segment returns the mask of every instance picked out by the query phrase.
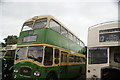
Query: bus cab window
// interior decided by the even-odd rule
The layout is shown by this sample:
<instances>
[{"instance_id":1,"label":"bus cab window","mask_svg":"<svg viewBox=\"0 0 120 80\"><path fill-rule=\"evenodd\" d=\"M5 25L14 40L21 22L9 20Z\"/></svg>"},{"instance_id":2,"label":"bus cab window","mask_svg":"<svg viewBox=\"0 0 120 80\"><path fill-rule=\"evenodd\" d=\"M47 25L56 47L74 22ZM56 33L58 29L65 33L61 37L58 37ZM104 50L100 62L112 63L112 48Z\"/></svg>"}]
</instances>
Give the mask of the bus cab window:
<instances>
[{"instance_id":1,"label":"bus cab window","mask_svg":"<svg viewBox=\"0 0 120 80\"><path fill-rule=\"evenodd\" d=\"M107 48L93 48L89 49L88 62L90 64L102 64L107 63L107 58L108 60L107 56L108 57L107 55L108 53L107 52Z\"/></svg>"},{"instance_id":2,"label":"bus cab window","mask_svg":"<svg viewBox=\"0 0 120 80\"><path fill-rule=\"evenodd\" d=\"M28 56L27 54L28 58L29 58L36 61L41 62L42 62L43 49L43 46L31 46L29 47L28 48Z\"/></svg>"},{"instance_id":3,"label":"bus cab window","mask_svg":"<svg viewBox=\"0 0 120 80\"><path fill-rule=\"evenodd\" d=\"M49 66L47 65L52 65L53 63L53 48L49 47L46 47L45 50L44 63L44 65Z\"/></svg>"}]
</instances>

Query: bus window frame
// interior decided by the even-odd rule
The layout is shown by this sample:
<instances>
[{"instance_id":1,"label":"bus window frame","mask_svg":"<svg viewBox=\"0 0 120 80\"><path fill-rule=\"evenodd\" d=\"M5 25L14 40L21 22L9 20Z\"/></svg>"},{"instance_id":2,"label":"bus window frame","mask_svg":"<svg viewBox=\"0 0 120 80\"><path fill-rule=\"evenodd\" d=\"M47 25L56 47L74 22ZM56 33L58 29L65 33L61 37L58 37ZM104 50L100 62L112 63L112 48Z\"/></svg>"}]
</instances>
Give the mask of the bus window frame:
<instances>
[{"instance_id":1,"label":"bus window frame","mask_svg":"<svg viewBox=\"0 0 120 80\"><path fill-rule=\"evenodd\" d=\"M61 33L60 31L61 35L63 35L68 38L68 30L62 26L61 27ZM62 27L63 29L66 33L63 34L62 31Z\"/></svg>"},{"instance_id":2,"label":"bus window frame","mask_svg":"<svg viewBox=\"0 0 120 80\"><path fill-rule=\"evenodd\" d=\"M92 49L96 49L94 50L98 49L96 50L100 49L98 50L102 49L106 49L107 50L106 53L107 54L106 57L106 62L102 63L92 63L90 53L88 55L88 63L89 65L92 64L90 65L95 64L107 64L109 61L109 52L108 48L89 48L88 50L89 53L90 51L89 50ZM94 54L95 54L95 53L94 52ZM93 58L92 57L92 59L93 59Z\"/></svg>"},{"instance_id":3,"label":"bus window frame","mask_svg":"<svg viewBox=\"0 0 120 80\"><path fill-rule=\"evenodd\" d=\"M70 54L69 57L69 63L74 63L74 55Z\"/></svg>"},{"instance_id":4,"label":"bus window frame","mask_svg":"<svg viewBox=\"0 0 120 80\"><path fill-rule=\"evenodd\" d=\"M46 18L43 18L39 19L38 19L34 21L33 26L32 28L35 29L41 29L46 27L48 23L47 24L48 19ZM36 21L38 20L42 20L42 19L46 19L46 25L45 23L44 27L40 28L35 28Z\"/></svg>"},{"instance_id":5,"label":"bus window frame","mask_svg":"<svg viewBox=\"0 0 120 80\"><path fill-rule=\"evenodd\" d=\"M54 55L53 53L54 59L53 60L55 65L59 64L60 62L60 50L56 48L54 48ZM56 50L58 50L58 57L56 57ZM55 62L56 58L58 61L58 63Z\"/></svg>"},{"instance_id":6,"label":"bus window frame","mask_svg":"<svg viewBox=\"0 0 120 80\"><path fill-rule=\"evenodd\" d=\"M31 59L40 63L44 62L43 61L44 48L44 46L28 46L27 53L27 57L28 59L32 58ZM36 53L32 53L33 55L33 57L31 57L31 54L30 52L29 54L30 50L33 50L30 48L34 48L33 51L34 51L36 47L36 51L39 51ZM38 52L42 50L42 53ZM38 54L37 55L37 56L34 55ZM30 58L28 58L29 56ZM38 48L37 49L37 47L38 47Z\"/></svg>"},{"instance_id":7,"label":"bus window frame","mask_svg":"<svg viewBox=\"0 0 120 80\"><path fill-rule=\"evenodd\" d=\"M62 51L61 52L61 57L60 55L61 62L60 60L61 65L65 65L69 62L68 57L68 52ZM63 55L63 56L62 57L62 55ZM65 62L65 60L66 60L66 61Z\"/></svg>"},{"instance_id":8,"label":"bus window frame","mask_svg":"<svg viewBox=\"0 0 120 80\"><path fill-rule=\"evenodd\" d=\"M33 22L32 27L31 25L31 30L33 30L33 25L34 27L35 20L27 22L25 22L22 27L21 32L25 31L27 30L23 30L24 28L24 26L26 23Z\"/></svg>"},{"instance_id":9,"label":"bus window frame","mask_svg":"<svg viewBox=\"0 0 120 80\"><path fill-rule=\"evenodd\" d=\"M33 42L37 42L38 36L39 35L34 34L36 35L29 35L23 37L22 42L25 43ZM30 37L31 36L35 36L36 38L36 40L34 41L24 41L24 38L26 37Z\"/></svg>"},{"instance_id":10,"label":"bus window frame","mask_svg":"<svg viewBox=\"0 0 120 80\"><path fill-rule=\"evenodd\" d=\"M45 66L51 66L55 63L53 63L54 56L53 58L54 52L53 54L54 50L53 47L47 46L45 46L44 51L44 56L43 54L44 59L43 64ZM53 55L52 56L51 64L46 63L48 62L45 63L45 60L48 61L45 57L46 55L46 48L51 48L52 49L52 53L49 53ZM50 57L51 57L51 56L50 55Z\"/></svg>"},{"instance_id":11,"label":"bus window frame","mask_svg":"<svg viewBox=\"0 0 120 80\"><path fill-rule=\"evenodd\" d=\"M49 28L54 31L55 31L60 34L61 34L61 26L62 27L60 23L53 19L50 19L49 22ZM50 28L51 22L51 21L55 21L53 22L55 23L60 26L59 27L59 29L60 31L56 31L54 28L53 30L51 26ZM58 27L58 26L57 26L57 27Z\"/></svg>"}]
</instances>

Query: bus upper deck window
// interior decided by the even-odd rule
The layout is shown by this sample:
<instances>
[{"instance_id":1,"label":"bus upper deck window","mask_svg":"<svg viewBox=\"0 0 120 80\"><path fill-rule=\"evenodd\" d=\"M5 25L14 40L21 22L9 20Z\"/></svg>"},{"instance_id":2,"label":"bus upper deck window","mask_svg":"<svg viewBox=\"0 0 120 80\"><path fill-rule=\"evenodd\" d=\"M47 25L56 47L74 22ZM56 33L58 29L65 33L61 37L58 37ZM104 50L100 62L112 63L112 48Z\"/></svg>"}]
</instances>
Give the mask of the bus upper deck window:
<instances>
[{"instance_id":1,"label":"bus upper deck window","mask_svg":"<svg viewBox=\"0 0 120 80\"><path fill-rule=\"evenodd\" d=\"M68 32L65 28L61 27L61 34L65 36L66 38L68 36Z\"/></svg>"},{"instance_id":2,"label":"bus upper deck window","mask_svg":"<svg viewBox=\"0 0 120 80\"><path fill-rule=\"evenodd\" d=\"M49 27L53 30L59 33L60 33L60 27L61 27L59 23L54 20L50 20L50 26Z\"/></svg>"},{"instance_id":3,"label":"bus upper deck window","mask_svg":"<svg viewBox=\"0 0 120 80\"><path fill-rule=\"evenodd\" d=\"M23 26L22 31L31 30L32 29L33 21L29 22L26 22Z\"/></svg>"},{"instance_id":4,"label":"bus upper deck window","mask_svg":"<svg viewBox=\"0 0 120 80\"><path fill-rule=\"evenodd\" d=\"M40 19L35 21L34 28L34 29L39 28L44 28L45 27L47 23L47 19L45 17L44 19Z\"/></svg>"}]
</instances>

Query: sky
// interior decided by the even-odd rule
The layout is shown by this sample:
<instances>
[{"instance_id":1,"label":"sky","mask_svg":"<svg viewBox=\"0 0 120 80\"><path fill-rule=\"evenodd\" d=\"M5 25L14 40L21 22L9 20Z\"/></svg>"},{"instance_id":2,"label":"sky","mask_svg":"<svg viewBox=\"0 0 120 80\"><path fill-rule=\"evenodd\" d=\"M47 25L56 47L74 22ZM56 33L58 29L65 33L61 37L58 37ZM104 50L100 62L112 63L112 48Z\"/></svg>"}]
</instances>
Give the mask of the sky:
<instances>
[{"instance_id":1,"label":"sky","mask_svg":"<svg viewBox=\"0 0 120 80\"><path fill-rule=\"evenodd\" d=\"M0 42L4 42L4 40L3 39L7 37L9 35L15 35L19 36L20 31L22 27L22 25L26 20L35 16L46 15L51 15L58 19L61 23L62 23L71 31L85 43L86 46L87 44L87 36L88 28L96 24L97 24L110 21L117 21L118 19L118 1L120 0L0 0Z\"/></svg>"}]
</instances>

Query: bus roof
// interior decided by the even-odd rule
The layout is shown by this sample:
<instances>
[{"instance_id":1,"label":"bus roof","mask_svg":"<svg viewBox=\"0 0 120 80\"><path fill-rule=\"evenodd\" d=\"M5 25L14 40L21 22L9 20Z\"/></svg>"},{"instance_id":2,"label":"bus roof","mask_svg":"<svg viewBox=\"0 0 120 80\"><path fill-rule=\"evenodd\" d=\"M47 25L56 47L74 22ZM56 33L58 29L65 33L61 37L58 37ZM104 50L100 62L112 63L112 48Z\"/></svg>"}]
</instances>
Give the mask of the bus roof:
<instances>
[{"instance_id":1,"label":"bus roof","mask_svg":"<svg viewBox=\"0 0 120 80\"><path fill-rule=\"evenodd\" d=\"M56 21L69 32L76 37L78 38L76 39L79 39L84 45L85 46L84 42L80 39L73 33L72 34L72 30L71 32L67 27L54 17L51 15L43 15L41 16L36 16L25 21L24 23L32 21L37 20L42 18L53 19Z\"/></svg>"},{"instance_id":2,"label":"bus roof","mask_svg":"<svg viewBox=\"0 0 120 80\"><path fill-rule=\"evenodd\" d=\"M52 18L54 16L48 15L44 15L40 16L36 16L25 21L25 23L28 22L36 20L43 18Z\"/></svg>"},{"instance_id":3,"label":"bus roof","mask_svg":"<svg viewBox=\"0 0 120 80\"><path fill-rule=\"evenodd\" d=\"M106 25L116 23L114 24L119 23L120 23L120 21L107 21L109 22L105 22L97 24L96 24L88 28L88 29L92 29L97 27L100 26L100 27L104 25Z\"/></svg>"}]
</instances>

